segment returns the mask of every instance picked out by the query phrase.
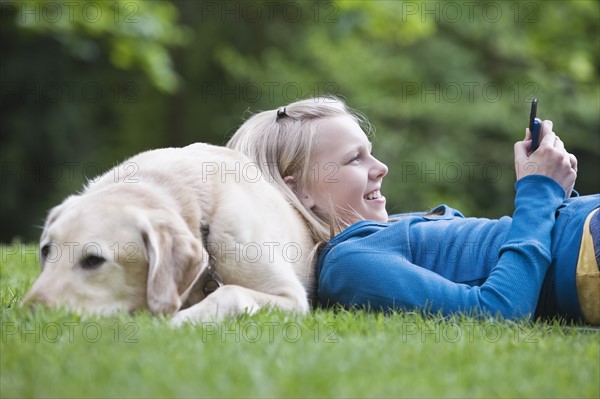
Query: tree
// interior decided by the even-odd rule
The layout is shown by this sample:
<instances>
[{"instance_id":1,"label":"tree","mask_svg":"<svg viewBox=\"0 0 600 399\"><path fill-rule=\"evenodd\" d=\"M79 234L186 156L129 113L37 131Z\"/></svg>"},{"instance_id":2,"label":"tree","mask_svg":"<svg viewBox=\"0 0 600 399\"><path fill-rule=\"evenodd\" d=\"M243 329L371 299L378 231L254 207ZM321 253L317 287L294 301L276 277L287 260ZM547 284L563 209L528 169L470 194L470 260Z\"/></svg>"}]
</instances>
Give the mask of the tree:
<instances>
[{"instance_id":1,"label":"tree","mask_svg":"<svg viewBox=\"0 0 600 399\"><path fill-rule=\"evenodd\" d=\"M2 241L10 241L16 234L30 241L39 235L31 226L42 223L46 210L80 188L82 183L130 155L151 147L184 145L198 140L221 145L250 112L276 108L298 99L323 94L336 94L369 117L375 131L374 152L391 169L382 186L391 212L420 211L445 202L472 216L496 217L512 213L514 176L511 144L523 136L532 97L539 98L539 116L554 120L556 130L581 164L576 189L584 194L600 191L600 143L600 86L599 3L594 1L458 2L345 1L321 2L82 1L75 2L1 2L2 90L1 146L2 172Z\"/></svg>"}]
</instances>

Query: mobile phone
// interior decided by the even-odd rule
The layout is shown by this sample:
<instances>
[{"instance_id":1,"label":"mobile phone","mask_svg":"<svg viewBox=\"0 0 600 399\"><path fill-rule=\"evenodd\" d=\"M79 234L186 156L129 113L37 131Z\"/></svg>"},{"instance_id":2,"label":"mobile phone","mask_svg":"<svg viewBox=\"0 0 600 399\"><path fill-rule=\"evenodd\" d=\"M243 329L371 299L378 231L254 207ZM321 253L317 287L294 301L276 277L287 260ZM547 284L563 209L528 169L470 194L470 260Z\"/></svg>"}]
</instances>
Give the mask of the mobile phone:
<instances>
[{"instance_id":1,"label":"mobile phone","mask_svg":"<svg viewBox=\"0 0 600 399\"><path fill-rule=\"evenodd\" d=\"M536 97L532 102L531 107L529 123L529 129L531 133L532 143L531 151L533 152L538 148L540 140L540 136L542 121L536 117L537 111L537 105L538 101Z\"/></svg>"}]
</instances>

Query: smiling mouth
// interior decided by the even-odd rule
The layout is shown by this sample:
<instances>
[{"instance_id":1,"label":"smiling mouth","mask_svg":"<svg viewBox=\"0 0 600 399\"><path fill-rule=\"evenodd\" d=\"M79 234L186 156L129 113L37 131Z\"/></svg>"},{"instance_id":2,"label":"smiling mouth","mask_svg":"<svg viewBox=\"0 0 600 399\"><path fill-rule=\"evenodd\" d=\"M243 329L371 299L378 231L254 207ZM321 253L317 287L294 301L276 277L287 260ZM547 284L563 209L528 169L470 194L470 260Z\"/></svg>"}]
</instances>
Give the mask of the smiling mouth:
<instances>
[{"instance_id":1,"label":"smiling mouth","mask_svg":"<svg viewBox=\"0 0 600 399\"><path fill-rule=\"evenodd\" d=\"M377 199L382 198L382 196L380 190L374 190L363 197L367 200L373 200Z\"/></svg>"}]
</instances>

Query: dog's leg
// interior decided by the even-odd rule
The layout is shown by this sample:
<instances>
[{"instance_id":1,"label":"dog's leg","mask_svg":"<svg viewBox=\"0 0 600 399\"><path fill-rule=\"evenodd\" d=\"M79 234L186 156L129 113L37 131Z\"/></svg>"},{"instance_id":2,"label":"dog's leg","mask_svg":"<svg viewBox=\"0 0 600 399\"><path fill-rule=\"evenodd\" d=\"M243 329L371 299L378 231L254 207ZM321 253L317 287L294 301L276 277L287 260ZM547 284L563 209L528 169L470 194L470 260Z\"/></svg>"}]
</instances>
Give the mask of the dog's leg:
<instances>
[{"instance_id":1,"label":"dog's leg","mask_svg":"<svg viewBox=\"0 0 600 399\"><path fill-rule=\"evenodd\" d=\"M214 292L199 303L176 313L171 320L171 326L178 327L186 323L198 324L204 322L211 322L220 321L229 316L234 316L246 313L251 314L265 307L270 307L303 314L307 312L309 308L307 299L298 295L277 295L264 293L240 286L234 285L225 285Z\"/></svg>"}]
</instances>

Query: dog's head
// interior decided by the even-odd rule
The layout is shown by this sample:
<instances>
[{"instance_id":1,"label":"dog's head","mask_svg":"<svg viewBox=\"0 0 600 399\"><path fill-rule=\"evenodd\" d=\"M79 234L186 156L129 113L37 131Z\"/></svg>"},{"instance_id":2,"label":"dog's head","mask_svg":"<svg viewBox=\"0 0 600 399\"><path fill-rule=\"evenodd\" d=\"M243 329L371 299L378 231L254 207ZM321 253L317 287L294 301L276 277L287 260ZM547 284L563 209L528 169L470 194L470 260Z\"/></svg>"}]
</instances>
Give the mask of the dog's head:
<instances>
[{"instance_id":1,"label":"dog's head","mask_svg":"<svg viewBox=\"0 0 600 399\"><path fill-rule=\"evenodd\" d=\"M48 306L65 307L80 313L110 314L120 310L134 311L140 309L148 309L155 314L170 314L178 310L184 300L181 296L208 264L208 258L201 243L178 214L163 207L147 204L140 197L124 196L102 191L97 193L70 197L50 212L42 234L40 244L42 273L22 301L24 305L44 304Z\"/></svg>"}]
</instances>

